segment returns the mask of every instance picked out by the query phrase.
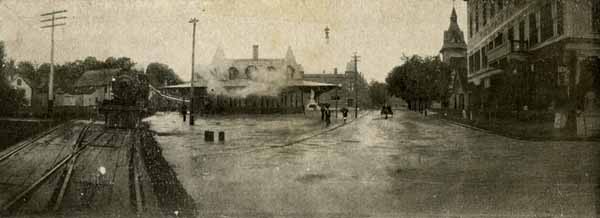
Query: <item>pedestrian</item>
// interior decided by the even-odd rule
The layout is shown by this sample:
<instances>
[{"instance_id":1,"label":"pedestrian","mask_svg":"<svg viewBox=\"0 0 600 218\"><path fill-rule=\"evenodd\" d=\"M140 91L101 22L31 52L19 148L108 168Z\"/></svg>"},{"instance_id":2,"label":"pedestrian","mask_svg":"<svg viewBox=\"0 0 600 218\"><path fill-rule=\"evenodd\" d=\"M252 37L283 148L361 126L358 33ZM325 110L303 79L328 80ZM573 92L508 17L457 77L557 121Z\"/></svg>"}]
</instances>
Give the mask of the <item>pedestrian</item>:
<instances>
[{"instance_id":1,"label":"pedestrian","mask_svg":"<svg viewBox=\"0 0 600 218\"><path fill-rule=\"evenodd\" d=\"M387 106L387 110L388 114L392 117L390 118L393 118L393 111L391 105L389 105Z\"/></svg>"},{"instance_id":2,"label":"pedestrian","mask_svg":"<svg viewBox=\"0 0 600 218\"><path fill-rule=\"evenodd\" d=\"M385 119L388 119L388 115L387 106L385 103L382 107L381 112L382 115L384 115Z\"/></svg>"},{"instance_id":3,"label":"pedestrian","mask_svg":"<svg viewBox=\"0 0 600 218\"><path fill-rule=\"evenodd\" d=\"M325 115L326 117L325 112L326 110L325 105L321 105L320 109L321 115L321 121L325 121Z\"/></svg>"},{"instance_id":4,"label":"pedestrian","mask_svg":"<svg viewBox=\"0 0 600 218\"><path fill-rule=\"evenodd\" d=\"M187 108L186 104L184 103L182 103L181 110L180 112L183 118L183 122L186 122Z\"/></svg>"},{"instance_id":5,"label":"pedestrian","mask_svg":"<svg viewBox=\"0 0 600 218\"><path fill-rule=\"evenodd\" d=\"M346 122L349 110L345 107L344 106L341 110L343 116L343 120L345 124Z\"/></svg>"},{"instance_id":6,"label":"pedestrian","mask_svg":"<svg viewBox=\"0 0 600 218\"><path fill-rule=\"evenodd\" d=\"M326 126L328 127L331 123L331 112L329 108L329 105L325 105L325 116Z\"/></svg>"}]
</instances>

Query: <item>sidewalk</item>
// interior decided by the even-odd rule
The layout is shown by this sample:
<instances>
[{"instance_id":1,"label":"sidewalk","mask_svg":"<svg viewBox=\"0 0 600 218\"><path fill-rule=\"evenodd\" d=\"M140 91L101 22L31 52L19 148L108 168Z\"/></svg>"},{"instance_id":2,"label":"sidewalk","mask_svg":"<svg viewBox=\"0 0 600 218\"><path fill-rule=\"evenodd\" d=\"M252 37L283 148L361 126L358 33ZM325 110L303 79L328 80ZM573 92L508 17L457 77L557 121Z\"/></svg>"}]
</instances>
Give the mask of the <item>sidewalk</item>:
<instances>
[{"instance_id":1,"label":"sidewalk","mask_svg":"<svg viewBox=\"0 0 600 218\"><path fill-rule=\"evenodd\" d=\"M459 114L436 112L436 114L429 116L431 117L444 120L453 124L472 129L498 135L521 140L536 141L596 141L600 140L599 138L590 138L578 137L575 131L566 129L560 130L553 128L553 122L549 121L526 122L517 120L497 119L491 121L474 116L473 120L465 119Z\"/></svg>"}]
</instances>

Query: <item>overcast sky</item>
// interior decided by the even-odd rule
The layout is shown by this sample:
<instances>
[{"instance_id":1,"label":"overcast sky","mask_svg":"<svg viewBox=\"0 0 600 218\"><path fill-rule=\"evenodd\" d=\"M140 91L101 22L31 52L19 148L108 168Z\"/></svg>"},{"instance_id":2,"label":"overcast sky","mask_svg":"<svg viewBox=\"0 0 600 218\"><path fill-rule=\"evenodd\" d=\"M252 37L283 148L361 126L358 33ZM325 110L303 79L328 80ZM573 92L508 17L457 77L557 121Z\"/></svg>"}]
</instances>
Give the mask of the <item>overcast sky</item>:
<instances>
[{"instance_id":1,"label":"overcast sky","mask_svg":"<svg viewBox=\"0 0 600 218\"><path fill-rule=\"evenodd\" d=\"M453 0L201 0L102 0L0 0L0 39L6 42L9 57L18 61L27 60L37 63L49 62L50 34L49 29L40 29L40 14L54 10L67 9L67 25L56 30L56 59L58 63L93 56L103 59L109 56L129 56L143 67L151 62L160 62L170 65L184 80L190 76L192 25L187 22L193 16L200 20L197 31L196 64L208 64L218 46L223 48L228 58L251 58L253 44L260 44L260 57L277 58L284 56L288 46L292 46L298 62L303 65L306 73L320 73L325 70L330 73L335 66L343 70L355 51L362 57L358 67L368 78L383 81L392 67L399 64L402 54L438 55L442 43L443 31L448 28ZM456 5L461 29L466 30L465 1L457 0ZM325 43L324 29L327 25L331 30L329 44Z\"/></svg>"}]
</instances>

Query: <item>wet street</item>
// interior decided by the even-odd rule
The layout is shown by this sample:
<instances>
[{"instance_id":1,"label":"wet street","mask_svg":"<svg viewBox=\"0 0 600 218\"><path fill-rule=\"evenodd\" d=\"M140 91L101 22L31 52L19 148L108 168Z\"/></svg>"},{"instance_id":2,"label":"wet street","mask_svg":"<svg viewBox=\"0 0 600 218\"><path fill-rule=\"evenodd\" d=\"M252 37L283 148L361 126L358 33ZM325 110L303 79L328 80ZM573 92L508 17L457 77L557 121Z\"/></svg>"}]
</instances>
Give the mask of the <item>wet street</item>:
<instances>
[{"instance_id":1,"label":"wet street","mask_svg":"<svg viewBox=\"0 0 600 218\"><path fill-rule=\"evenodd\" d=\"M275 115L252 118L246 117L229 117L198 120L195 127L184 125L177 114L160 114L148 119L167 160L174 169L184 187L196 202L200 217L595 217L595 194L594 185L597 173L597 142L540 142L520 141L456 126L447 122L423 117L412 112L397 111L393 119L383 120L377 112L369 112L353 122L341 126L338 120L333 127L325 128L319 122L318 117L307 118L302 115ZM204 130L225 131L228 139L223 143L208 143L203 141Z\"/></svg>"}]
</instances>

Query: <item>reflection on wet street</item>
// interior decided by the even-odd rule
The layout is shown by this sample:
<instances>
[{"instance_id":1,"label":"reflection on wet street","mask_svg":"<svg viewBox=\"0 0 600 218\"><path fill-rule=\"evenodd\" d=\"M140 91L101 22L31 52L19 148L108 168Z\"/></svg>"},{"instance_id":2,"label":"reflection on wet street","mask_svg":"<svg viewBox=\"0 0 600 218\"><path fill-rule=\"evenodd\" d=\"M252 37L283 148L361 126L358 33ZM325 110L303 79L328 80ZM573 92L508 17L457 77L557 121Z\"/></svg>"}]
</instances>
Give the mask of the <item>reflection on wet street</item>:
<instances>
[{"instance_id":1,"label":"reflection on wet street","mask_svg":"<svg viewBox=\"0 0 600 218\"><path fill-rule=\"evenodd\" d=\"M152 129L157 132L157 140L162 146L164 156L174 168L184 187L195 200L200 217L594 217L594 190L597 149L593 147L593 142L538 142L520 141L467 129L436 120L425 118L410 112L399 111L393 119L383 120L374 111L349 124L325 131L317 119L306 118L302 115L274 115L252 118L248 117L214 118L197 121L194 127L186 126L176 114L161 114L149 119ZM226 143L207 143L203 141L204 130L225 131L227 135ZM277 147L308 135L316 136L287 146Z\"/></svg>"}]
</instances>

